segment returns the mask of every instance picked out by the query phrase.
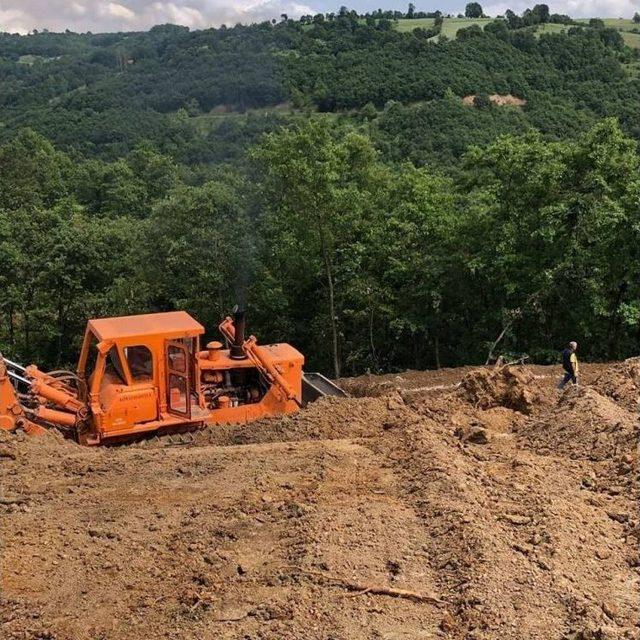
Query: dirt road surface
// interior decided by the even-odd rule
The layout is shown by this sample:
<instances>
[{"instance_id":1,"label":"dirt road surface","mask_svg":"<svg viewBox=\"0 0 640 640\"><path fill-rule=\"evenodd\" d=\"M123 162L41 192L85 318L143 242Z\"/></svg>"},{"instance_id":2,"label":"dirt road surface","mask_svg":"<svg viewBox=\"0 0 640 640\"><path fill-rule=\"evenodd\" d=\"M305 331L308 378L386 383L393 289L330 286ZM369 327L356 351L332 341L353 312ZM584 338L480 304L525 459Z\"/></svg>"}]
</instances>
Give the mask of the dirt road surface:
<instances>
[{"instance_id":1,"label":"dirt road surface","mask_svg":"<svg viewBox=\"0 0 640 640\"><path fill-rule=\"evenodd\" d=\"M83 448L52 435L28 439L14 434L0 434L2 575L0 637L11 639L100 640L138 639L411 640L443 638L468 639L638 639L639 516L637 511L638 363L587 366L581 387L555 392L558 368L533 367L499 370L459 369L356 379L344 383L357 398L320 401L296 416L208 430L182 445L167 439L111 448ZM377 593L378 588L411 591L416 598Z\"/></svg>"}]
</instances>

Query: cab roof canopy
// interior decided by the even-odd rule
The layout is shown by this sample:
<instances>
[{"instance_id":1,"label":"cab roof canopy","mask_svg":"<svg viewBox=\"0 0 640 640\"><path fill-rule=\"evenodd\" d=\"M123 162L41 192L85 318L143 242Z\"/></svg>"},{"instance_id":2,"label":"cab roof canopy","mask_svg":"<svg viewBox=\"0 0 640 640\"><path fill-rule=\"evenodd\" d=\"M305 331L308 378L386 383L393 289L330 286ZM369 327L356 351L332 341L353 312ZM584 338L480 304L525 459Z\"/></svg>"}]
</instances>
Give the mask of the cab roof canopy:
<instances>
[{"instance_id":1,"label":"cab roof canopy","mask_svg":"<svg viewBox=\"0 0 640 640\"><path fill-rule=\"evenodd\" d=\"M138 315L90 320L87 327L96 337L100 341L129 339L147 337L172 339L186 337L193 337L204 334L205 328L184 311Z\"/></svg>"}]
</instances>

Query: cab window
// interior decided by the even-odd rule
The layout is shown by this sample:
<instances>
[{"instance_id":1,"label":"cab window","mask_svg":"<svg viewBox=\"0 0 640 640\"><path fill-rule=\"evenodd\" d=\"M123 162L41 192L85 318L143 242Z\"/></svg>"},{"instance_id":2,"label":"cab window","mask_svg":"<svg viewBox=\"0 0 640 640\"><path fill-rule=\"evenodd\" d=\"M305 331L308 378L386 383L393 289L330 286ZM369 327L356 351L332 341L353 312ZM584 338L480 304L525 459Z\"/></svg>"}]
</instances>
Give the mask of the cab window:
<instances>
[{"instance_id":1,"label":"cab window","mask_svg":"<svg viewBox=\"0 0 640 640\"><path fill-rule=\"evenodd\" d=\"M169 367L174 371L182 373L186 373L186 368L185 353L183 349L177 346L169 345L168 351Z\"/></svg>"},{"instance_id":2,"label":"cab window","mask_svg":"<svg viewBox=\"0 0 640 640\"><path fill-rule=\"evenodd\" d=\"M105 374L117 380L122 384L126 384L126 381L117 347L114 345L109 351L107 356Z\"/></svg>"},{"instance_id":3,"label":"cab window","mask_svg":"<svg viewBox=\"0 0 640 640\"><path fill-rule=\"evenodd\" d=\"M87 355L87 359L84 367L84 371L86 379L90 382L92 381L97 361L98 353L97 346L98 342L94 335L91 336L90 344Z\"/></svg>"},{"instance_id":4,"label":"cab window","mask_svg":"<svg viewBox=\"0 0 640 640\"><path fill-rule=\"evenodd\" d=\"M150 350L145 346L137 346L125 347L124 352L129 368L131 376L134 381L141 381L153 379L153 358Z\"/></svg>"}]
</instances>

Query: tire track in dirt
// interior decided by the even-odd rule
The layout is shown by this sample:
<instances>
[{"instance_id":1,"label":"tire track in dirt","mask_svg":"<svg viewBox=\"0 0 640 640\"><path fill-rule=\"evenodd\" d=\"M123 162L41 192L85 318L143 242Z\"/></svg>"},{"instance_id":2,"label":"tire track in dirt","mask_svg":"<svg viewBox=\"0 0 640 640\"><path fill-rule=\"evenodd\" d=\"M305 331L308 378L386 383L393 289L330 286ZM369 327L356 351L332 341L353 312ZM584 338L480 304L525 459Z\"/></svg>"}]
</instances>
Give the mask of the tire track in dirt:
<instances>
[{"instance_id":1,"label":"tire track in dirt","mask_svg":"<svg viewBox=\"0 0 640 640\"><path fill-rule=\"evenodd\" d=\"M12 511L11 529L24 532L19 536L7 536L6 554L13 562L4 575L4 592L12 595L3 627L9 637L38 637L50 632L60 639L166 637L197 638L203 637L236 638L239 632L282 638L308 638L310 619L317 638L332 638L338 628L349 638L356 622L375 627L377 618L387 630L409 616L424 623L424 605L371 596L346 599L344 590L311 581L283 568L293 564L333 569L403 585L404 571L412 579L421 571L414 565L415 515L390 498L394 478L380 469L370 450L346 440L317 441L236 446L175 448L141 451L131 448L94 451L63 444L66 455L52 460L42 456L28 471L21 469L20 485L10 482L7 489L25 496L29 509ZM408 531L408 521L414 529L408 536L408 549L399 554L397 531ZM55 482L40 484L44 467ZM22 484L28 475L29 490Z\"/></svg>"},{"instance_id":2,"label":"tire track in dirt","mask_svg":"<svg viewBox=\"0 0 640 640\"><path fill-rule=\"evenodd\" d=\"M435 580L427 560L421 521L413 509L402 501L397 480L388 465L360 442L335 441L324 452L323 477L309 498L314 506L298 521L301 543L292 556L291 563L303 569L331 576L338 576L352 583L387 586L427 594L434 594ZM291 579L310 584L314 593L318 594L309 613L316 615L317 623L313 628L313 638L354 638L354 628L367 629L368 637L385 638L427 638L437 631L437 617L435 605L370 594L353 594L327 581L294 572Z\"/></svg>"},{"instance_id":3,"label":"tire track in dirt","mask_svg":"<svg viewBox=\"0 0 640 640\"><path fill-rule=\"evenodd\" d=\"M441 591L453 605L440 625L454 638L542 638L595 633L605 637L634 637L638 581L632 570L637 564L633 494L618 490L596 497L584 488L584 477L593 473L590 461L537 455L524 437L518 444L510 430L523 430L528 420L520 414L504 409L477 410L452 395L438 399L430 397L427 404L414 403L411 409L398 408L395 423L384 439L370 442L381 454L386 450L404 480L407 498L416 506L428 524L434 568L438 570ZM534 419L553 433L559 427L553 401L547 398L540 405L541 414ZM463 441L467 433L484 433L484 445ZM583 420L594 409L589 402L583 402L578 411ZM572 443L582 446L574 433ZM511 425L503 423L511 413ZM544 414L551 409L550 423ZM415 410L424 417L416 420Z\"/></svg>"},{"instance_id":4,"label":"tire track in dirt","mask_svg":"<svg viewBox=\"0 0 640 640\"><path fill-rule=\"evenodd\" d=\"M297 494L311 491L321 477L320 452L327 444L313 443L256 445L237 447L200 447L141 452L131 449L92 452L74 447L68 457L46 464L49 473L57 479L54 486L40 487L37 462L29 472L31 487L8 483L7 490L22 493L30 506L15 511L3 523L4 553L13 560L3 571L3 593L12 595L13 601L7 603L16 616L4 621L8 637L17 626L17 637L33 637L54 631L57 638L165 637L165 629L181 629L179 637L201 637L200 631L219 626L217 637L236 637L237 630L229 629L224 616L237 616L239 611L258 627L293 615L282 586L273 580L273 567L290 562L289 550L299 544L294 521L303 514ZM36 615L29 624L25 609ZM75 602L71 613L65 605ZM23 535L9 535L9 529Z\"/></svg>"}]
</instances>

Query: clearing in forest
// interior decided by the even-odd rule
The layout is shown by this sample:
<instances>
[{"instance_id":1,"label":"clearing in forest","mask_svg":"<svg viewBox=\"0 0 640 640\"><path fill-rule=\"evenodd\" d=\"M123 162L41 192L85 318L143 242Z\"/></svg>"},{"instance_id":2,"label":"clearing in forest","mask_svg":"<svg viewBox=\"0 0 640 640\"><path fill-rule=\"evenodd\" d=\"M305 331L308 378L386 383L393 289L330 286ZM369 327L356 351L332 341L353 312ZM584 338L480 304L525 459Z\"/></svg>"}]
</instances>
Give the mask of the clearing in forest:
<instances>
[{"instance_id":1,"label":"clearing in forest","mask_svg":"<svg viewBox=\"0 0 640 640\"><path fill-rule=\"evenodd\" d=\"M519 640L523 638L632 638L637 631L638 547L639 528L636 507L638 364L630 361L611 365L584 365L584 386L555 391L559 367L456 369L359 378L344 382L354 398L321 400L297 415L205 430L183 445L170 438L111 448L84 448L51 435L28 439L1 432L0 453L3 481L0 526L3 550L0 626L3 638L74 640L278 638L284 640L466 638Z\"/></svg>"}]
</instances>

